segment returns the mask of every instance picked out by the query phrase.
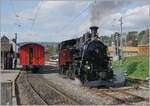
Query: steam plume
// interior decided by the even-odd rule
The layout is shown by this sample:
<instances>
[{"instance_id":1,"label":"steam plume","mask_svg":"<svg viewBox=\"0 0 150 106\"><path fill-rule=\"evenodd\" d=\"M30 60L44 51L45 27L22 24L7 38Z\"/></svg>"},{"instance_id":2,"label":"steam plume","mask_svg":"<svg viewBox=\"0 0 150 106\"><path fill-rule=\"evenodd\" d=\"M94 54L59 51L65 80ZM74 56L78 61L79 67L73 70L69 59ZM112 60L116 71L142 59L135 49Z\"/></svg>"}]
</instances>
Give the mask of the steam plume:
<instances>
[{"instance_id":1,"label":"steam plume","mask_svg":"<svg viewBox=\"0 0 150 106\"><path fill-rule=\"evenodd\" d=\"M125 2L121 0L114 0L116 1L112 0L97 0L97 1L93 3L91 10L91 15L90 22L91 20L91 25L96 25L100 24L100 21L105 17L109 16L109 15L114 13L120 10L124 5L130 3L126 1L127 2Z\"/></svg>"}]
</instances>

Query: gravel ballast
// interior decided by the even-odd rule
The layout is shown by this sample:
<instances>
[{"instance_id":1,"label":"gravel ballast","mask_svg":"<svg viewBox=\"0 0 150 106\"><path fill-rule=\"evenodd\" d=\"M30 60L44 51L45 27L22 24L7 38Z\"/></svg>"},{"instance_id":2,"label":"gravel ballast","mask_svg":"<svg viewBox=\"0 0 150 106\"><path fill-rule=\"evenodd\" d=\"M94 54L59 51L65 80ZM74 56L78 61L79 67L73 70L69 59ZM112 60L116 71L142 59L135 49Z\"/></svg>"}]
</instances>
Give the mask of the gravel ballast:
<instances>
[{"instance_id":1,"label":"gravel ballast","mask_svg":"<svg viewBox=\"0 0 150 106\"><path fill-rule=\"evenodd\" d=\"M20 102L17 104L22 105L45 105L45 104L41 99L33 90L27 81L26 73L24 72L22 72L18 78L16 82L17 86L16 84L18 92L18 94L17 95L19 100L16 101Z\"/></svg>"},{"instance_id":2,"label":"gravel ballast","mask_svg":"<svg viewBox=\"0 0 150 106\"><path fill-rule=\"evenodd\" d=\"M112 91L109 89L104 88L106 89L89 88L84 86L77 80L72 80L64 76L57 73L56 71L57 69L53 67L47 68L46 71L38 72L40 73L34 74L30 73L29 78L30 81L40 94L44 97L48 104L66 104L65 102L63 103L55 93L52 93L52 90L48 87L49 85L55 88L60 91L64 94L71 98L73 100L82 105L129 105L127 104L133 105L131 104L138 105L148 105L148 101L141 100L141 101L134 98L130 95L119 93L118 89L116 88L114 88L118 91ZM27 105L42 105L44 104L42 100L34 93L32 89L29 85L26 79L26 73L22 73L25 75L19 77L17 81L17 84L19 92L18 94L20 99L20 104ZM145 98L148 98L148 90L144 90L140 89L137 90L135 89L124 90L126 91Z\"/></svg>"},{"instance_id":3,"label":"gravel ballast","mask_svg":"<svg viewBox=\"0 0 150 106\"><path fill-rule=\"evenodd\" d=\"M60 75L57 73L52 73L50 74L44 74L44 77L50 81L50 82L54 83L55 86L60 89L68 95L72 96L75 99L81 103L85 105L108 105L112 104L115 105L119 102L114 102L114 98L110 99L110 97L104 96L99 96L94 94L94 92L92 92L92 88L90 92L89 88L85 87L84 87L80 84L73 80L66 78L63 77L65 76ZM147 102L143 101L145 102L140 101L142 102L132 103L135 104L147 104ZM140 93L141 94L142 90ZM139 95L141 96L143 95ZM125 96L124 98L126 98ZM148 91L147 92L148 94ZM144 95L143 96L144 98Z\"/></svg>"}]
</instances>

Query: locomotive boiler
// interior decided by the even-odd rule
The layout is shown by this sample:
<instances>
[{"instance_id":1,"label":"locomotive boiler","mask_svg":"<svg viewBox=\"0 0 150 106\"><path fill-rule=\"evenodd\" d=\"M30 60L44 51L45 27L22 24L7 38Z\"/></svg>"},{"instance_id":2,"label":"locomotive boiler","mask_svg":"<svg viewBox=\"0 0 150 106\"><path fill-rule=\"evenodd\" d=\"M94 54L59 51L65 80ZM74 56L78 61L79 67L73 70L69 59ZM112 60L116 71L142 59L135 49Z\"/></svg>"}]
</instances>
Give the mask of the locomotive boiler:
<instances>
[{"instance_id":1,"label":"locomotive boiler","mask_svg":"<svg viewBox=\"0 0 150 106\"><path fill-rule=\"evenodd\" d=\"M111 60L107 53L107 46L102 43L99 37L97 32L98 28L97 26L92 26L91 28L90 26L91 32L90 32L85 33L82 37L75 39L67 40L60 43L59 46L59 71L62 75L63 74L72 79L78 78L83 84L88 82L91 81L101 80L101 82L105 82L103 83L110 81L113 77L113 71L111 65Z\"/></svg>"}]
</instances>

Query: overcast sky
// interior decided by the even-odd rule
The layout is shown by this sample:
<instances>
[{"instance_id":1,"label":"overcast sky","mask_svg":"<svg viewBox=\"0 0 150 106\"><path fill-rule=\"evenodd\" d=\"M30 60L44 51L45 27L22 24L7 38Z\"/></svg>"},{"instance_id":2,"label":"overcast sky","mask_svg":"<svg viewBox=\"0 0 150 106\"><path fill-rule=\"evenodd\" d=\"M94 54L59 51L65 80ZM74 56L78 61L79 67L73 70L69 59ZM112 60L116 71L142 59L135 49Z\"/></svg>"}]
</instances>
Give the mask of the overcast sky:
<instances>
[{"instance_id":1,"label":"overcast sky","mask_svg":"<svg viewBox=\"0 0 150 106\"><path fill-rule=\"evenodd\" d=\"M58 42L80 36L87 31L89 31L89 27L93 24L99 26L99 35L105 35L110 36L110 34L117 32L115 31L120 31L119 19L122 15L123 19L123 32L126 32L134 30L140 31L149 27L149 5L148 0L100 0L72 1L50 1L44 0L46 1L34 0L1 0L1 36L5 35L4 34L10 38L14 38L14 33L17 32L18 34L18 42L31 41L36 42L41 41L54 42Z\"/></svg>"}]
</instances>

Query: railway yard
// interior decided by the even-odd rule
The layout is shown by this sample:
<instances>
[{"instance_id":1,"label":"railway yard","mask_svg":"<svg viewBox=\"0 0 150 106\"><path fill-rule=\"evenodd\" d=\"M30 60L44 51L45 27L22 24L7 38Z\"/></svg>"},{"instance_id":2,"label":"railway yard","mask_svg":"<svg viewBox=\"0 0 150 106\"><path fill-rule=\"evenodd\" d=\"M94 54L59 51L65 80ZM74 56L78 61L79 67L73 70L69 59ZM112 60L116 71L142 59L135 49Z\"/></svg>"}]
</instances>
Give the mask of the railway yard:
<instances>
[{"instance_id":1,"label":"railway yard","mask_svg":"<svg viewBox=\"0 0 150 106\"><path fill-rule=\"evenodd\" d=\"M150 88L149 66L149 4L148 0L71 0L2 0L1 5L2 9L1 16L2 14L1 49L1 63L0 67L1 81L1 105L101 105L126 106L130 105L139 106L146 106L150 105L149 100L149 86Z\"/></svg>"},{"instance_id":2,"label":"railway yard","mask_svg":"<svg viewBox=\"0 0 150 106\"><path fill-rule=\"evenodd\" d=\"M138 85L134 86L134 85L112 88L111 86L110 88L100 87L99 88L95 87L90 88L82 85L77 81L71 80L67 78L64 77L66 76L59 75L57 72L57 68L53 66L47 66L47 67L38 73L34 73L23 71L20 72L15 83L16 87L17 103L21 105L61 105L59 104L68 105L148 105L149 96L148 95L148 89L149 88Z\"/></svg>"}]
</instances>

